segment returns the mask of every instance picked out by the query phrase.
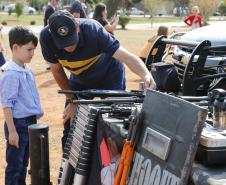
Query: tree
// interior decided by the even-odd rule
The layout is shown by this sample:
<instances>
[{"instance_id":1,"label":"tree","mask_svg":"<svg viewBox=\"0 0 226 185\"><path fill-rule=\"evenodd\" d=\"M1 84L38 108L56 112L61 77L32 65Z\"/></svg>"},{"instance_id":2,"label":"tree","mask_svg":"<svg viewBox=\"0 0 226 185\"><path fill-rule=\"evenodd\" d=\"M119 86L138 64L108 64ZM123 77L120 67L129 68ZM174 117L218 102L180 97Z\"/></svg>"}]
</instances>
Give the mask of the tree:
<instances>
[{"instance_id":1,"label":"tree","mask_svg":"<svg viewBox=\"0 0 226 185\"><path fill-rule=\"evenodd\" d=\"M133 5L138 3L142 1L143 0L128 0L127 3L127 8L129 8L133 6Z\"/></svg>"},{"instance_id":2,"label":"tree","mask_svg":"<svg viewBox=\"0 0 226 185\"><path fill-rule=\"evenodd\" d=\"M202 16L204 25L206 25L208 20L209 20L210 15L212 15L215 10L216 10L220 3L220 0L191 0L190 5L191 7L196 5L197 6L199 7L200 11L200 15Z\"/></svg>"},{"instance_id":3,"label":"tree","mask_svg":"<svg viewBox=\"0 0 226 185\"><path fill-rule=\"evenodd\" d=\"M163 3L163 1L161 0L144 0L144 3L145 7L149 12L151 20L151 25L153 25L153 20L154 16L156 13L156 12L159 7L159 5Z\"/></svg>"},{"instance_id":4,"label":"tree","mask_svg":"<svg viewBox=\"0 0 226 185\"><path fill-rule=\"evenodd\" d=\"M107 8L108 16L109 18L113 16L116 12L122 0L104 0L104 2L102 3L106 4Z\"/></svg>"},{"instance_id":5,"label":"tree","mask_svg":"<svg viewBox=\"0 0 226 185\"><path fill-rule=\"evenodd\" d=\"M103 2L105 3L107 7L108 15L109 18L113 16L119 8L123 8L124 10L128 9L133 6L133 5L142 1L143 0L104 0Z\"/></svg>"},{"instance_id":6,"label":"tree","mask_svg":"<svg viewBox=\"0 0 226 185\"><path fill-rule=\"evenodd\" d=\"M122 28L124 31L126 29L126 25L129 23L130 19L130 17L126 15L120 15L119 18L119 22L118 23Z\"/></svg>"},{"instance_id":7,"label":"tree","mask_svg":"<svg viewBox=\"0 0 226 185\"><path fill-rule=\"evenodd\" d=\"M40 11L42 6L45 4L46 4L50 1L48 0L29 0L27 1L29 5L35 8Z\"/></svg>"},{"instance_id":8,"label":"tree","mask_svg":"<svg viewBox=\"0 0 226 185\"><path fill-rule=\"evenodd\" d=\"M222 16L226 15L226 4L222 3L219 7L219 11Z\"/></svg>"},{"instance_id":9,"label":"tree","mask_svg":"<svg viewBox=\"0 0 226 185\"><path fill-rule=\"evenodd\" d=\"M90 5L96 4L102 1L100 0L86 0L87 3L92 4Z\"/></svg>"}]
</instances>

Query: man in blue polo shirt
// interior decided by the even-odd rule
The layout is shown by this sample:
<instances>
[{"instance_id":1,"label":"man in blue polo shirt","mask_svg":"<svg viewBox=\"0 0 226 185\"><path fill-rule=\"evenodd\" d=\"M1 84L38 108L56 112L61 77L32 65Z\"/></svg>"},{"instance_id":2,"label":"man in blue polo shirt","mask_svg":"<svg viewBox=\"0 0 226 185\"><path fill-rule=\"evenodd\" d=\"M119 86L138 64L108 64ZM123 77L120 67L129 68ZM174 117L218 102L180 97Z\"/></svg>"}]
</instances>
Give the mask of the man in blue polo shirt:
<instances>
[{"instance_id":1,"label":"man in blue polo shirt","mask_svg":"<svg viewBox=\"0 0 226 185\"><path fill-rule=\"evenodd\" d=\"M97 21L89 19L74 19L70 13L66 11L56 11L49 19L49 26L44 28L41 32L40 37L40 42L44 59L50 63L51 63L51 70L56 81L61 89L68 90L70 89L75 90L96 89L119 90L125 90L125 71L123 63L125 63L130 69L144 80L146 88L155 88L155 83L150 73L142 61L137 57L120 46L120 44L113 35L107 32ZM71 103L66 106L63 117L65 130L62 140L63 147L64 147L70 126L69 118L72 124L74 113L76 109L76 104ZM70 78L68 79L63 68L68 69L71 73ZM70 99L73 98L71 94L66 94L66 99Z\"/></svg>"}]
</instances>

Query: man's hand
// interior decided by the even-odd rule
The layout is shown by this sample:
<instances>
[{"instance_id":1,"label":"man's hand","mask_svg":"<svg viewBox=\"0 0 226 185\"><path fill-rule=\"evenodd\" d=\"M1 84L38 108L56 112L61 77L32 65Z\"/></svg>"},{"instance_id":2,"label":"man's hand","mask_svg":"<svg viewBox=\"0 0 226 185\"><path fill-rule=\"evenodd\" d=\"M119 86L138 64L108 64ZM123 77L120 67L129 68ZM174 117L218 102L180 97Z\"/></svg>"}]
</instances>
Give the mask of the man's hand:
<instances>
[{"instance_id":1,"label":"man's hand","mask_svg":"<svg viewBox=\"0 0 226 185\"><path fill-rule=\"evenodd\" d=\"M75 112L77 108L77 104L71 103L69 103L66 107L63 113L63 123L64 125L69 118L70 120L70 125L72 125L74 121L74 118Z\"/></svg>"},{"instance_id":2,"label":"man's hand","mask_svg":"<svg viewBox=\"0 0 226 185\"><path fill-rule=\"evenodd\" d=\"M156 89L156 84L151 74L149 72L149 74L145 76L144 81L145 86L145 90L148 89L154 89L152 90Z\"/></svg>"},{"instance_id":3,"label":"man's hand","mask_svg":"<svg viewBox=\"0 0 226 185\"><path fill-rule=\"evenodd\" d=\"M156 85L152 76L143 62L140 58L129 52L125 49L121 47L114 53L113 57L118 60L124 63L136 74L137 74L143 81L144 79L145 89L155 89L156 87Z\"/></svg>"},{"instance_id":4,"label":"man's hand","mask_svg":"<svg viewBox=\"0 0 226 185\"><path fill-rule=\"evenodd\" d=\"M17 148L19 148L19 137L17 132L16 131L14 132L9 132L9 144L15 146Z\"/></svg>"}]
</instances>

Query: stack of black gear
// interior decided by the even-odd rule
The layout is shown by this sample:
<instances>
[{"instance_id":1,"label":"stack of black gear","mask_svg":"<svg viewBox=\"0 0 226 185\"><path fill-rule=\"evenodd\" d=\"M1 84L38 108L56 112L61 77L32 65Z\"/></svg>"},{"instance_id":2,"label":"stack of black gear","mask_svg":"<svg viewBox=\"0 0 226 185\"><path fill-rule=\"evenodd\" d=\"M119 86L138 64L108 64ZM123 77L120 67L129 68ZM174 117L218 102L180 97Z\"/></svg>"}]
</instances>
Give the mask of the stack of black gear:
<instances>
[{"instance_id":1,"label":"stack of black gear","mask_svg":"<svg viewBox=\"0 0 226 185\"><path fill-rule=\"evenodd\" d=\"M65 148L65 152L64 152L58 180L58 185L72 185L70 184L82 185L86 184L86 180L89 173L90 164L92 157L92 149L94 142L94 138L96 130L96 125L97 121L98 111L94 106L86 105L78 105L77 112L75 116L75 121L73 126L71 127L69 136L68 137Z\"/></svg>"}]
</instances>

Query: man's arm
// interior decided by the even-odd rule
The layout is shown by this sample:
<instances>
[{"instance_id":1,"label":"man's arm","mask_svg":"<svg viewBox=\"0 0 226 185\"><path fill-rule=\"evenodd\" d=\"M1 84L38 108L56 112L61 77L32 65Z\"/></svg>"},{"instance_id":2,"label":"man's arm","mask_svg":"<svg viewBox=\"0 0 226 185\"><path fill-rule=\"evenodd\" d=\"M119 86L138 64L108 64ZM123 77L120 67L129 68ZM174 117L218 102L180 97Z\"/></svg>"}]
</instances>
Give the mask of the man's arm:
<instances>
[{"instance_id":1,"label":"man's arm","mask_svg":"<svg viewBox=\"0 0 226 185\"><path fill-rule=\"evenodd\" d=\"M70 86L69 81L65 72L61 64L59 63L55 64L51 64L51 70L55 80L56 80L57 83L59 87L63 90L70 90ZM66 98L68 98L69 99L74 97L73 95L69 94L65 94Z\"/></svg>"},{"instance_id":2,"label":"man's arm","mask_svg":"<svg viewBox=\"0 0 226 185\"><path fill-rule=\"evenodd\" d=\"M143 62L140 58L129 52L125 49L121 47L119 47L118 51L117 49L113 56L114 58L126 64L130 69L132 71L136 74L143 80L144 80L145 84L145 88L149 88L154 89L156 88L156 85L153 78L151 74L148 70Z\"/></svg>"},{"instance_id":3,"label":"man's arm","mask_svg":"<svg viewBox=\"0 0 226 185\"><path fill-rule=\"evenodd\" d=\"M57 63L58 64L51 64L51 70L54 77L59 87L63 90L70 90L70 86L69 81L65 72L61 64ZM66 123L67 120L70 119L70 123L72 124L74 120L74 116L77 105L73 103L69 103L65 109L63 113L63 123ZM74 98L74 95L72 94L65 94L66 98L69 99Z\"/></svg>"},{"instance_id":4,"label":"man's arm","mask_svg":"<svg viewBox=\"0 0 226 185\"><path fill-rule=\"evenodd\" d=\"M10 107L6 107L8 108L3 108L3 110L5 118L9 133L9 137L8 140L10 145L14 145L15 146L18 148L19 148L19 137L14 124L13 120L12 111Z\"/></svg>"}]
</instances>

